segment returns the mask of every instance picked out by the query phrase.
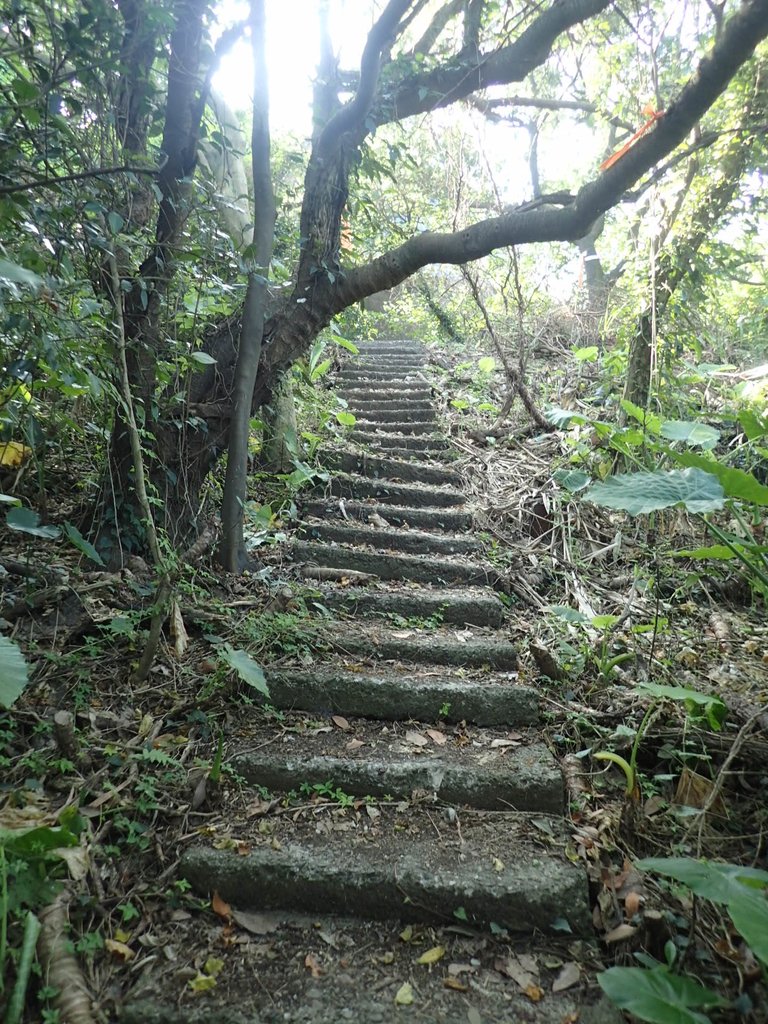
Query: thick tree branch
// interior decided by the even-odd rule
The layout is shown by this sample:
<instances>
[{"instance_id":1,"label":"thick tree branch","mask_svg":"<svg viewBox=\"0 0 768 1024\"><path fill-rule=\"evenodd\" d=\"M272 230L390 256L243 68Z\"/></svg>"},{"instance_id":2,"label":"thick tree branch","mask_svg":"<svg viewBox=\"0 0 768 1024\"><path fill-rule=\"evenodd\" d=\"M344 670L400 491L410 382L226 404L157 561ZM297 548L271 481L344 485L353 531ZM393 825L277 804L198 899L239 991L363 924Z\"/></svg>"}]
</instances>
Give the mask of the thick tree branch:
<instances>
[{"instance_id":1,"label":"thick tree branch","mask_svg":"<svg viewBox=\"0 0 768 1024\"><path fill-rule=\"evenodd\" d=\"M531 71L547 59L555 42L562 33L610 6L612 0L558 0L550 8L536 18L513 43L489 54L474 55L471 60L455 59L429 72L407 78L396 91L373 107L374 121L381 124L450 105L478 90L496 84L506 84L524 79Z\"/></svg>"},{"instance_id":2,"label":"thick tree branch","mask_svg":"<svg viewBox=\"0 0 768 1024\"><path fill-rule=\"evenodd\" d=\"M380 68L382 50L390 42L401 19L414 0L391 0L369 33L361 60L360 77L356 95L331 120L322 131L317 143L317 155L323 157L332 149L343 134L360 124L368 113L375 94Z\"/></svg>"},{"instance_id":3,"label":"thick tree branch","mask_svg":"<svg viewBox=\"0 0 768 1024\"><path fill-rule=\"evenodd\" d=\"M606 172L581 188L571 203L561 209L515 210L452 233L424 232L367 265L350 271L340 279L333 299L336 313L375 291L393 287L426 265L432 263L460 264L480 258L501 247L533 242L576 241L584 235L595 220L619 201L624 193L648 170L681 143L693 127L724 90L741 65L751 56L760 41L768 35L768 4L763 0L744 0L738 12L730 18L719 40L653 130L639 141Z\"/></svg>"},{"instance_id":4,"label":"thick tree branch","mask_svg":"<svg viewBox=\"0 0 768 1024\"><path fill-rule=\"evenodd\" d=\"M508 119L498 111L505 108L524 107L546 110L570 110L597 114L608 122L631 133L635 132L635 126L628 122L618 117L609 116L599 109L597 104L587 101L556 99L548 99L515 95L509 97L493 99L484 99L476 97L469 97L469 103L489 119L502 122Z\"/></svg>"}]
</instances>

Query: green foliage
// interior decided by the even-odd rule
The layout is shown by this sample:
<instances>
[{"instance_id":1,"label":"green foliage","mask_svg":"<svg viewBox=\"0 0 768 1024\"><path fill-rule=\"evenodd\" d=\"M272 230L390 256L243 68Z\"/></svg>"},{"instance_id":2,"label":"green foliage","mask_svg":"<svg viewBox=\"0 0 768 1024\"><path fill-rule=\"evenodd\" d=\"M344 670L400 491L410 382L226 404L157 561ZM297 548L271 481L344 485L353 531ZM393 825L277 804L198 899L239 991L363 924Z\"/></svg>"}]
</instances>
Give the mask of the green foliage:
<instances>
[{"instance_id":1,"label":"green foliage","mask_svg":"<svg viewBox=\"0 0 768 1024\"><path fill-rule=\"evenodd\" d=\"M10 708L22 693L29 683L28 666L19 646L6 637L0 635L0 707Z\"/></svg>"},{"instance_id":2,"label":"green foliage","mask_svg":"<svg viewBox=\"0 0 768 1024\"><path fill-rule=\"evenodd\" d=\"M234 670L242 681L265 697L269 698L269 691L263 670L250 656L245 650L233 648L228 644L224 644L219 650L219 656L228 666Z\"/></svg>"},{"instance_id":3,"label":"green foliage","mask_svg":"<svg viewBox=\"0 0 768 1024\"><path fill-rule=\"evenodd\" d=\"M617 475L592 485L584 494L584 499L600 506L626 511L632 515L644 514L682 504L690 512L709 512L723 508L724 494L719 482L713 474L696 469L681 470L642 472Z\"/></svg>"},{"instance_id":4,"label":"green foliage","mask_svg":"<svg viewBox=\"0 0 768 1024\"><path fill-rule=\"evenodd\" d=\"M768 963L768 872L735 864L709 862L687 858L649 858L636 862L640 870L657 873L681 883L697 896L725 906L737 930L764 966ZM668 943L668 965L657 964L651 961L642 967L613 967L598 976L599 985L615 1005L632 1013L640 1020L653 1024L710 1024L710 1018L699 1010L727 1006L727 1000L700 985L697 980L686 975L674 975L671 970L675 960L674 945Z\"/></svg>"}]
</instances>

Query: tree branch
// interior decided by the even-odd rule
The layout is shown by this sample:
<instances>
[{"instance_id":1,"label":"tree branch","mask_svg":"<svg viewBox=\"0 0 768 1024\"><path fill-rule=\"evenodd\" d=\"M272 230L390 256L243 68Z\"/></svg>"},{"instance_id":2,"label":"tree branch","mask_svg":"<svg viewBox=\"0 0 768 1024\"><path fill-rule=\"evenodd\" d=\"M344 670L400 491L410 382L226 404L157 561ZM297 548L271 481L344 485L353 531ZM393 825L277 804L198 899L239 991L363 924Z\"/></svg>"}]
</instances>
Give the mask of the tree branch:
<instances>
[{"instance_id":1,"label":"tree branch","mask_svg":"<svg viewBox=\"0 0 768 1024\"><path fill-rule=\"evenodd\" d=\"M413 76L401 83L391 96L374 108L374 119L378 125L449 105L491 85L521 81L535 68L547 59L555 42L562 33L608 7L613 0L559 0L532 22L513 43L489 54L473 55L470 60L455 59L425 73Z\"/></svg>"},{"instance_id":2,"label":"tree branch","mask_svg":"<svg viewBox=\"0 0 768 1024\"><path fill-rule=\"evenodd\" d=\"M339 279L334 300L334 312L338 312L375 291L394 287L427 264L436 263L460 264L480 258L501 247L533 242L576 241L584 235L595 220L619 201L624 193L650 168L682 142L688 133L724 90L741 65L751 56L760 41L768 35L768 4L763 0L743 0L740 10L730 18L718 41L652 131L642 138L602 175L583 186L570 203L559 209L516 209L497 217L485 220L453 233L424 232L365 266L349 271Z\"/></svg>"},{"instance_id":3,"label":"tree branch","mask_svg":"<svg viewBox=\"0 0 768 1024\"><path fill-rule=\"evenodd\" d=\"M156 177L160 172L159 168L138 167L126 165L104 168L99 168L88 171L73 173L65 175L42 178L29 182L0 186L0 195L6 195L22 191L31 190L89 178L121 173L143 174Z\"/></svg>"},{"instance_id":4,"label":"tree branch","mask_svg":"<svg viewBox=\"0 0 768 1024\"><path fill-rule=\"evenodd\" d=\"M342 135L362 122L369 110L375 94L380 68L381 52L390 40L402 17L414 0L391 0L369 33L361 59L360 76L357 92L351 101L335 114L322 131L317 143L317 154L322 156L328 153Z\"/></svg>"}]
</instances>

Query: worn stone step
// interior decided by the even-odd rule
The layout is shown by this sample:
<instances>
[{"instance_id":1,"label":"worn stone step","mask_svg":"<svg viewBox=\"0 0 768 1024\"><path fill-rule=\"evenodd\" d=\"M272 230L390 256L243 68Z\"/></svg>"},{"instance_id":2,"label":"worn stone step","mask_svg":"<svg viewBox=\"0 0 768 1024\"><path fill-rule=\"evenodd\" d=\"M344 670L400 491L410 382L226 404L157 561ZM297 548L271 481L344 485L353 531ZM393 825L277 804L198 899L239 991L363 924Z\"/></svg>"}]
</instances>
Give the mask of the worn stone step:
<instances>
[{"instance_id":1,"label":"worn stone step","mask_svg":"<svg viewBox=\"0 0 768 1024\"><path fill-rule=\"evenodd\" d=\"M435 585L443 584L494 585L498 578L498 572L483 562L460 561L456 558L445 557L437 558L419 555L372 551L360 547L296 540L291 543L289 550L294 561L372 574L383 580L407 580Z\"/></svg>"},{"instance_id":2,"label":"worn stone step","mask_svg":"<svg viewBox=\"0 0 768 1024\"><path fill-rule=\"evenodd\" d=\"M373 455L362 454L346 451L334 451L322 447L318 452L320 463L325 467L375 478L454 486L458 488L462 487L462 476L455 471L444 466L414 461L405 461Z\"/></svg>"},{"instance_id":3,"label":"worn stone step","mask_svg":"<svg viewBox=\"0 0 768 1024\"><path fill-rule=\"evenodd\" d=\"M560 820L519 814L461 814L454 822L437 815L434 809L401 808L380 804L375 819L365 812L268 818L266 830L251 818L229 819L228 832L239 839L240 849L217 849L216 836L189 849L181 857L180 873L200 895L209 896L215 889L221 898L243 910L293 909L302 912L348 914L376 919L396 918L412 921L452 921L459 906L469 927L489 929L491 924L515 932L556 932L566 919L573 934L589 935L591 928L586 873L566 857L567 832ZM541 841L542 830L546 837L546 848Z\"/></svg>"},{"instance_id":4,"label":"worn stone step","mask_svg":"<svg viewBox=\"0 0 768 1024\"><path fill-rule=\"evenodd\" d=\"M421 404L432 401L432 392L430 388L419 386L412 386L393 389L387 386L374 387L369 384L361 384L337 389L337 393L349 403L360 401L377 403L381 400L387 401L395 399L407 405L411 402Z\"/></svg>"},{"instance_id":5,"label":"worn stone step","mask_svg":"<svg viewBox=\"0 0 768 1024\"><path fill-rule=\"evenodd\" d=\"M350 498L337 500L329 499L307 499L302 504L303 513L319 517L344 517L341 511L342 503L348 520L368 522L369 516L373 514L380 515L393 525L415 527L431 531L445 531L459 533L472 530L472 517L470 513L444 507L416 507L358 501Z\"/></svg>"},{"instance_id":6,"label":"worn stone step","mask_svg":"<svg viewBox=\"0 0 768 1024\"><path fill-rule=\"evenodd\" d=\"M317 601L330 610L355 616L389 618L397 625L422 624L431 621L444 624L485 626L498 629L503 622L504 606L495 594L483 588L446 589L441 587L417 587L401 585L392 589L380 584L366 587L353 587L325 585L318 592Z\"/></svg>"},{"instance_id":7,"label":"worn stone step","mask_svg":"<svg viewBox=\"0 0 768 1024\"><path fill-rule=\"evenodd\" d=\"M356 409L363 410L392 411L401 410L404 416L414 411L421 411L428 410L434 412L434 406L431 401L405 402L400 397L391 399L367 400L356 399L347 403L353 413Z\"/></svg>"},{"instance_id":8,"label":"worn stone step","mask_svg":"<svg viewBox=\"0 0 768 1024\"><path fill-rule=\"evenodd\" d=\"M381 408L378 404L370 403L355 413L358 423L371 424L397 424L405 421L428 425L430 430L434 430L436 419L436 413L433 407L410 408L406 405L394 410Z\"/></svg>"},{"instance_id":9,"label":"worn stone step","mask_svg":"<svg viewBox=\"0 0 768 1024\"><path fill-rule=\"evenodd\" d=\"M361 476L350 474L338 474L329 483L331 494L358 499L372 497L382 502L421 507L448 507L464 504L464 495L455 489L422 486L412 483L399 483L374 480Z\"/></svg>"},{"instance_id":10,"label":"worn stone step","mask_svg":"<svg viewBox=\"0 0 768 1024\"><path fill-rule=\"evenodd\" d=\"M269 689L268 703L275 708L366 717L388 721L414 719L418 721L437 721L438 717L447 723L471 722L480 726L496 726L525 727L535 725L539 722L539 692L532 687L517 683L512 675L498 673L479 679L443 671L424 674L410 665L405 673L379 665L374 673L320 664L308 670L304 668L266 669L266 677Z\"/></svg>"},{"instance_id":11,"label":"worn stone step","mask_svg":"<svg viewBox=\"0 0 768 1024\"><path fill-rule=\"evenodd\" d=\"M336 377L336 385L346 389L358 389L362 388L394 391L399 393L422 390L432 390L421 374L415 374L379 372L375 374L364 373L357 371L341 371Z\"/></svg>"},{"instance_id":12,"label":"worn stone step","mask_svg":"<svg viewBox=\"0 0 768 1024\"><path fill-rule=\"evenodd\" d=\"M564 786L561 772L545 743L525 741L520 734L476 730L470 740L464 731L454 736L448 731L426 727L411 724L392 727L351 721L346 731L299 733L287 731L276 741L273 730L249 737L250 749L229 754L228 763L246 782L276 793L327 783L355 797L382 797L409 798L416 789L444 802L494 810L532 810L546 814L562 814L564 807ZM439 746L431 736L442 737Z\"/></svg>"},{"instance_id":13,"label":"worn stone step","mask_svg":"<svg viewBox=\"0 0 768 1024\"><path fill-rule=\"evenodd\" d=\"M428 350L422 342L409 339L402 340L392 339L376 339L371 341L365 340L355 343L360 355L376 353L392 353L397 352L410 354L415 353L425 354Z\"/></svg>"},{"instance_id":14,"label":"worn stone step","mask_svg":"<svg viewBox=\"0 0 768 1024\"><path fill-rule=\"evenodd\" d=\"M351 359L343 364L342 369L357 368L364 370L373 369L386 369L393 368L411 370L421 370L428 365L426 357L417 355L386 354L360 357Z\"/></svg>"},{"instance_id":15,"label":"worn stone step","mask_svg":"<svg viewBox=\"0 0 768 1024\"><path fill-rule=\"evenodd\" d=\"M517 652L513 644L476 633L469 629L458 631L442 628L430 630L410 629L383 629L378 626L361 622L355 623L353 628L340 621L329 632L329 641L334 650L375 664L382 661L412 662L420 664L447 665L470 668L485 668L503 671L514 671L517 666Z\"/></svg>"},{"instance_id":16,"label":"worn stone step","mask_svg":"<svg viewBox=\"0 0 768 1024\"><path fill-rule=\"evenodd\" d=\"M434 418L427 420L418 420L412 419L405 421L380 420L373 415L366 418L357 418L354 426L358 430L370 433L382 432L409 435L413 434L438 436L435 432L436 424Z\"/></svg>"},{"instance_id":17,"label":"worn stone step","mask_svg":"<svg viewBox=\"0 0 768 1024\"><path fill-rule=\"evenodd\" d=\"M348 436L352 440L360 444L386 451L399 452L403 458L407 452L434 454L443 457L445 452L449 450L449 442L444 438L437 436L428 436L389 434L353 429Z\"/></svg>"},{"instance_id":18,"label":"worn stone step","mask_svg":"<svg viewBox=\"0 0 768 1024\"><path fill-rule=\"evenodd\" d=\"M302 536L317 542L367 546L382 550L394 550L420 554L442 554L446 555L471 554L480 550L481 543L473 536L457 536L398 528L391 523L389 527L377 526L353 526L324 521L320 522L305 522L302 526Z\"/></svg>"}]
</instances>

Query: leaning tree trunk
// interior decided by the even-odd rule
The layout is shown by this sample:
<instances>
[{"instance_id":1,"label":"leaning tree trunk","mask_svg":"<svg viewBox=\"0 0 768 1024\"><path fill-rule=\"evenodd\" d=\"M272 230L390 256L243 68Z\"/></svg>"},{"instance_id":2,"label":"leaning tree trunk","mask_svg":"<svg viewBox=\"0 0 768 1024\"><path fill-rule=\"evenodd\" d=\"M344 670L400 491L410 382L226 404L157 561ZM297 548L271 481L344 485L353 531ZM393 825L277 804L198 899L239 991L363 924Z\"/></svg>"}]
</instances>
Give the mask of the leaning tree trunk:
<instances>
[{"instance_id":1,"label":"leaning tree trunk","mask_svg":"<svg viewBox=\"0 0 768 1024\"><path fill-rule=\"evenodd\" d=\"M734 132L712 178L710 187L704 191L692 216L689 229L673 248L666 251L656 260L651 286L653 290L651 308L642 313L630 346L629 364L623 397L641 408L646 408L649 397L657 329L670 300L687 276L697 254L706 240L713 235L737 193L743 176L752 165L754 154L763 133L757 122L762 122L768 109L768 61L758 61L752 73L741 120L741 130ZM675 217L680 207L679 203L674 210Z\"/></svg>"}]
</instances>

